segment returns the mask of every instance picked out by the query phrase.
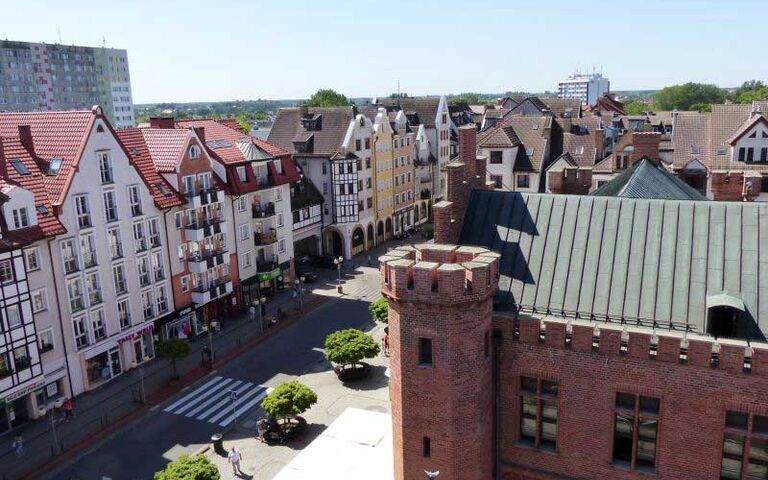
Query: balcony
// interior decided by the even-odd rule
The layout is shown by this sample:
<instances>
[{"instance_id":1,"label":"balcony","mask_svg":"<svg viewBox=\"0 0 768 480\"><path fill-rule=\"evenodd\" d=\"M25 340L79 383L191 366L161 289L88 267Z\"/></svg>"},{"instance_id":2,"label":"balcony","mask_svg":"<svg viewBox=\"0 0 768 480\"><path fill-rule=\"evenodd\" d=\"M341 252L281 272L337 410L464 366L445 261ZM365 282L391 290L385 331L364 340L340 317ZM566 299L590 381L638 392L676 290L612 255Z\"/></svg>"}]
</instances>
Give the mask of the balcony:
<instances>
[{"instance_id":1,"label":"balcony","mask_svg":"<svg viewBox=\"0 0 768 480\"><path fill-rule=\"evenodd\" d=\"M199 273L201 274L214 267L229 262L229 254L225 248L220 248L220 249L209 251L203 251L195 255L190 255L187 259L189 271L193 273Z\"/></svg>"},{"instance_id":2,"label":"balcony","mask_svg":"<svg viewBox=\"0 0 768 480\"><path fill-rule=\"evenodd\" d=\"M78 261L77 257L72 257L64 259L65 272L68 274L76 272L79 270Z\"/></svg>"},{"instance_id":3,"label":"balcony","mask_svg":"<svg viewBox=\"0 0 768 480\"><path fill-rule=\"evenodd\" d=\"M223 217L212 217L214 218L204 219L190 223L185 226L186 232L187 241L200 241L215 234L226 233L226 229Z\"/></svg>"},{"instance_id":4,"label":"balcony","mask_svg":"<svg viewBox=\"0 0 768 480\"><path fill-rule=\"evenodd\" d=\"M83 260L84 268L89 268L97 266L97 256L95 251L91 251L87 252L83 252L82 257L83 255Z\"/></svg>"},{"instance_id":5,"label":"balcony","mask_svg":"<svg viewBox=\"0 0 768 480\"><path fill-rule=\"evenodd\" d=\"M94 305L102 303L103 299L100 291L94 291L89 293L89 305L93 306Z\"/></svg>"},{"instance_id":6,"label":"balcony","mask_svg":"<svg viewBox=\"0 0 768 480\"><path fill-rule=\"evenodd\" d=\"M257 272L268 272L273 270L277 268L278 264L274 261L257 261L256 265L257 267Z\"/></svg>"},{"instance_id":7,"label":"balcony","mask_svg":"<svg viewBox=\"0 0 768 480\"><path fill-rule=\"evenodd\" d=\"M273 244L277 242L277 236L276 232L270 232L268 233L254 233L254 242L255 246L267 246Z\"/></svg>"},{"instance_id":8,"label":"balcony","mask_svg":"<svg viewBox=\"0 0 768 480\"><path fill-rule=\"evenodd\" d=\"M252 217L255 219L263 219L271 217L275 215L275 206L273 202L258 204L254 204L252 207Z\"/></svg>"},{"instance_id":9,"label":"balcony","mask_svg":"<svg viewBox=\"0 0 768 480\"><path fill-rule=\"evenodd\" d=\"M223 201L223 192L211 188L205 189L201 188L197 188L189 192L183 194L187 200L188 203L191 208L199 208L206 205Z\"/></svg>"},{"instance_id":10,"label":"balcony","mask_svg":"<svg viewBox=\"0 0 768 480\"><path fill-rule=\"evenodd\" d=\"M222 277L208 284L198 286L192 289L192 299L195 304L205 304L215 299L232 293L232 283L230 277Z\"/></svg>"}]
</instances>

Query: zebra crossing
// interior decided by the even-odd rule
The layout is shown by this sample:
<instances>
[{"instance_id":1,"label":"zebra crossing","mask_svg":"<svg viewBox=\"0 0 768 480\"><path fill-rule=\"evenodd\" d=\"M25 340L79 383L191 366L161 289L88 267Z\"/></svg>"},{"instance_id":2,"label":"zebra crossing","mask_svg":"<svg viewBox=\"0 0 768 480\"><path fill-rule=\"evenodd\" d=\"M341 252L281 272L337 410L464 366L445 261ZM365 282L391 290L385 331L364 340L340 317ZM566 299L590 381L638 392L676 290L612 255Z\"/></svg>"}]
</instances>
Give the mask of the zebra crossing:
<instances>
[{"instance_id":1,"label":"zebra crossing","mask_svg":"<svg viewBox=\"0 0 768 480\"><path fill-rule=\"evenodd\" d=\"M249 382L226 377L217 376L175 401L163 410L165 412L212 423L225 427L231 423L237 418L262 401L272 389Z\"/></svg>"}]
</instances>

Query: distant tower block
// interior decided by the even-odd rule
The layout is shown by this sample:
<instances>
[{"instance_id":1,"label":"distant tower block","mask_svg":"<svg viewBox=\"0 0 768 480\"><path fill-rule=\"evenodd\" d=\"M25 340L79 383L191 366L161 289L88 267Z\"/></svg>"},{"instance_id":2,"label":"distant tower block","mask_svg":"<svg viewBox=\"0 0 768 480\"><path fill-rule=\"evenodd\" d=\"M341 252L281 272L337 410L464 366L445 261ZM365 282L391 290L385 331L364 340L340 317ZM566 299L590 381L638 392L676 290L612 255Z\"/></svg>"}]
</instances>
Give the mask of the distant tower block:
<instances>
[{"instance_id":1,"label":"distant tower block","mask_svg":"<svg viewBox=\"0 0 768 480\"><path fill-rule=\"evenodd\" d=\"M422 479L427 471L440 471L440 479L489 480L493 471L493 406L491 332L493 297L497 289L499 272L499 255L482 248L433 244L393 249L381 262L382 292L389 301L390 366L395 468L395 479L400 480Z\"/></svg>"}]
</instances>

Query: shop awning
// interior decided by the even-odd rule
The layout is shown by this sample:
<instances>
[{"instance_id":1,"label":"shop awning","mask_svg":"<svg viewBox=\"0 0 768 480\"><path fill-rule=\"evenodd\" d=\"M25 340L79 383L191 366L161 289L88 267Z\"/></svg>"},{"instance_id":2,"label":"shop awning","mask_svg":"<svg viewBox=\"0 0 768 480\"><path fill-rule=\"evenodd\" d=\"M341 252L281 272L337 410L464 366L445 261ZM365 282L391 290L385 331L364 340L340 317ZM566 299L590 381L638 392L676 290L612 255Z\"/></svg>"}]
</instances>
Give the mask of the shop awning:
<instances>
[{"instance_id":1,"label":"shop awning","mask_svg":"<svg viewBox=\"0 0 768 480\"><path fill-rule=\"evenodd\" d=\"M282 275L282 271L279 267L267 272L256 273L258 274L256 276L259 281L267 281L275 279Z\"/></svg>"}]
</instances>

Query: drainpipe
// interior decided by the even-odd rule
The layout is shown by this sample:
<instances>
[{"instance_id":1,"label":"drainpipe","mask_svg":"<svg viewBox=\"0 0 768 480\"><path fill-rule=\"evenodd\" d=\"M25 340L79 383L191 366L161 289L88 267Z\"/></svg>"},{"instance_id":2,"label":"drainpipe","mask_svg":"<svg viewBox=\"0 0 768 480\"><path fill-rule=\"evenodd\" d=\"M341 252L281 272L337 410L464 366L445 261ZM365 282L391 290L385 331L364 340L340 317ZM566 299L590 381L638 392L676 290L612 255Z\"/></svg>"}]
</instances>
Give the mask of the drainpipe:
<instances>
[{"instance_id":1,"label":"drainpipe","mask_svg":"<svg viewBox=\"0 0 768 480\"><path fill-rule=\"evenodd\" d=\"M53 260L51 244L51 240L48 240L47 243L52 272L54 280L53 284L55 297L56 297L57 307L59 310L59 324L62 337L62 343L64 347L65 358L65 362L70 393L70 398L74 398L74 394L71 376L71 371L69 363L68 354L64 337L64 329L61 311L61 305L57 282L55 280L55 263Z\"/></svg>"},{"instance_id":2,"label":"drainpipe","mask_svg":"<svg viewBox=\"0 0 768 480\"><path fill-rule=\"evenodd\" d=\"M500 443L501 433L501 399L500 376L500 354L503 337L501 330L495 329L492 336L493 344L493 359L492 372L493 392L494 398L493 402L494 422L495 422L493 440L494 462L494 479L501 480L501 470L500 466L501 460Z\"/></svg>"}]
</instances>

